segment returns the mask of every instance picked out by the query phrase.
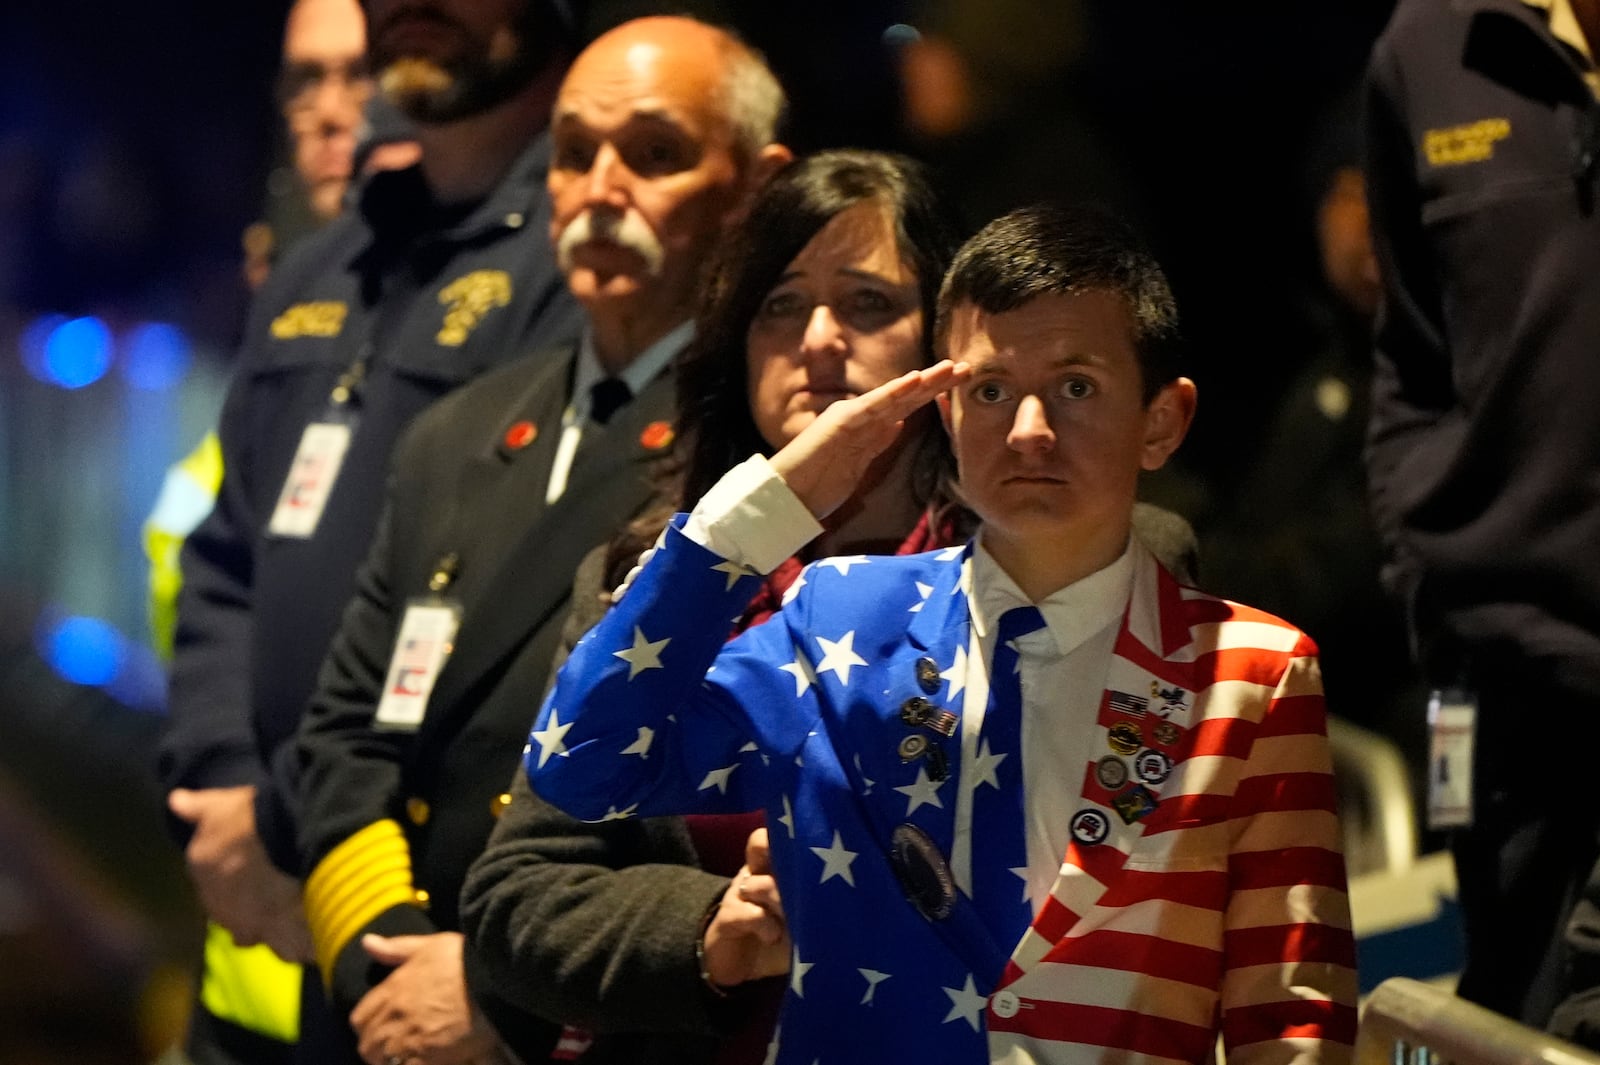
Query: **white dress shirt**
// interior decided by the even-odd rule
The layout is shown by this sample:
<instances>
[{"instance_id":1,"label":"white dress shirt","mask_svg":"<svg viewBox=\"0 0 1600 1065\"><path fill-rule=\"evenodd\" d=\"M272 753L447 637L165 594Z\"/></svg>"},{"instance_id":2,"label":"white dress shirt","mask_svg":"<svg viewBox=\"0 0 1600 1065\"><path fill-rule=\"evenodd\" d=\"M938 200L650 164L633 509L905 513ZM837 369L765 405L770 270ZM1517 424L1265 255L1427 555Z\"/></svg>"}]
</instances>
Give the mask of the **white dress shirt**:
<instances>
[{"instance_id":1,"label":"white dress shirt","mask_svg":"<svg viewBox=\"0 0 1600 1065\"><path fill-rule=\"evenodd\" d=\"M594 348L592 332L586 329L581 338L570 399L562 418L562 435L553 461L547 488L546 503L553 504L564 494L574 459L582 438L583 428L589 419L592 387L608 376ZM686 321L673 329L639 354L617 375L629 388L633 396L637 396L688 345L694 334L694 322Z\"/></svg>"}]
</instances>

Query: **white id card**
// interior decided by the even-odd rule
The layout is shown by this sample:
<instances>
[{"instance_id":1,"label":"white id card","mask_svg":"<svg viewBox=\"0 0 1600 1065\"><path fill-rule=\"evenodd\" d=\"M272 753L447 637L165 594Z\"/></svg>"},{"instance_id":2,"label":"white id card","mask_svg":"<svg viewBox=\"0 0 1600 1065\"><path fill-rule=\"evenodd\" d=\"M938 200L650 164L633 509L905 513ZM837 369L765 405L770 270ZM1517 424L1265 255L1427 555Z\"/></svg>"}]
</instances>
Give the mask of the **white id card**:
<instances>
[{"instance_id":1,"label":"white id card","mask_svg":"<svg viewBox=\"0 0 1600 1065\"><path fill-rule=\"evenodd\" d=\"M268 527L269 534L292 538L310 538L316 529L338 476L351 439L351 425L335 422L315 422L306 426Z\"/></svg>"},{"instance_id":2,"label":"white id card","mask_svg":"<svg viewBox=\"0 0 1600 1065\"><path fill-rule=\"evenodd\" d=\"M1475 697L1458 691L1433 690L1430 694L1428 713L1430 737L1428 800L1428 828L1433 829L1469 827L1473 822L1472 789L1474 742L1477 707Z\"/></svg>"},{"instance_id":3,"label":"white id card","mask_svg":"<svg viewBox=\"0 0 1600 1065\"><path fill-rule=\"evenodd\" d=\"M415 731L423 721L428 700L441 670L453 649L453 643L460 621L460 607L447 600L431 597L408 604L396 641L381 697L374 715L374 726L393 731Z\"/></svg>"}]
</instances>

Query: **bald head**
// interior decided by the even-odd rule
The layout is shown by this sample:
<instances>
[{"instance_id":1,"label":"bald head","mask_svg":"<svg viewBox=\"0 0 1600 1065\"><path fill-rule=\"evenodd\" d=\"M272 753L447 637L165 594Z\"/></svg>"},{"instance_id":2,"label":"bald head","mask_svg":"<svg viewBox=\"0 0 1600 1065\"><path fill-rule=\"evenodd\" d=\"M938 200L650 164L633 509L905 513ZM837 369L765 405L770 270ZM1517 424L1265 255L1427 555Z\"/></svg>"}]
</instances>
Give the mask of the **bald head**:
<instances>
[{"instance_id":1,"label":"bald head","mask_svg":"<svg viewBox=\"0 0 1600 1065\"><path fill-rule=\"evenodd\" d=\"M754 157L763 147L774 142L786 105L783 90L760 54L726 30L684 16L651 16L628 21L597 38L580 57L573 70L586 62L601 72L621 60L636 69L660 61L676 67L675 75L696 81L694 90L712 101L723 122L732 130L735 149L746 158Z\"/></svg>"},{"instance_id":2,"label":"bald head","mask_svg":"<svg viewBox=\"0 0 1600 1065\"><path fill-rule=\"evenodd\" d=\"M552 201L552 238L571 289L588 310L598 336L609 322L641 317L656 324L639 335L688 319L699 271L720 231L734 222L752 190L790 156L771 140L783 100L778 84L755 53L727 32L689 18L660 16L630 21L601 36L577 57L558 92L551 127L553 146L548 182Z\"/></svg>"}]
</instances>

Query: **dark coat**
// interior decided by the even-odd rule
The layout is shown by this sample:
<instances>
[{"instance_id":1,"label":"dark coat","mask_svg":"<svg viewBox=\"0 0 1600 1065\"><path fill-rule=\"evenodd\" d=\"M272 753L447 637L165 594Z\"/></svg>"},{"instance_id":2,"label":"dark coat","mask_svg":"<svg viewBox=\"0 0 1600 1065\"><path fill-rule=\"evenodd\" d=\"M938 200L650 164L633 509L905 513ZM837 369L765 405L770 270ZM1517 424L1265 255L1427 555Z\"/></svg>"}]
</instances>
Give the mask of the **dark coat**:
<instances>
[{"instance_id":1,"label":"dark coat","mask_svg":"<svg viewBox=\"0 0 1600 1065\"><path fill-rule=\"evenodd\" d=\"M1600 109L1574 53L1549 34L1542 14L1518 0L1415 0L1400 5L1374 51L1367 90L1368 178L1374 236L1385 290L1378 337L1368 461L1374 515L1385 546L1385 582L1403 599L1435 683L1453 683L1462 668L1488 656L1522 661L1576 693L1600 688L1600 406L1600 375L1594 367L1600 327Z\"/></svg>"},{"instance_id":2,"label":"dark coat","mask_svg":"<svg viewBox=\"0 0 1600 1065\"><path fill-rule=\"evenodd\" d=\"M701 871L691 837L681 817L584 824L540 800L519 770L510 784L511 801L467 877L460 902L471 981L544 1016L600 1031L584 1062L672 1065L712 1061L717 1045L711 1036L746 1018L752 1008L750 989L736 989L726 1000L715 997L701 981L695 951L703 917L728 887L728 878ZM551 676L581 636L603 617L608 605L604 547L589 554L575 576L570 612Z\"/></svg>"},{"instance_id":3,"label":"dark coat","mask_svg":"<svg viewBox=\"0 0 1600 1065\"><path fill-rule=\"evenodd\" d=\"M275 862L297 872L288 765L273 758L295 732L379 516L392 447L411 419L436 399L492 367L577 336L581 316L555 264L548 242L547 138L538 137L487 199L463 219L438 210L414 169L377 175L365 186L359 204L296 247L273 272L255 302L219 428L225 472L215 510L185 543L167 734L161 748L161 777L166 788L257 785L257 827ZM360 418L327 508L311 538L290 539L267 534L269 521L304 428L325 416L340 376L364 359L366 369L349 406Z\"/></svg>"},{"instance_id":4,"label":"dark coat","mask_svg":"<svg viewBox=\"0 0 1600 1065\"><path fill-rule=\"evenodd\" d=\"M566 612L573 571L590 548L607 539L650 498L650 460L660 455L660 436L643 430L672 416L673 388L669 373L659 377L605 426L586 425L565 494L551 507L543 501L572 376L574 349L537 355L496 371L446 399L418 419L397 448L385 514L322 672L295 746L301 800L300 845L307 874L356 832L387 818L403 826L415 887L427 892L426 906L398 905L376 916L347 941L334 968L333 999L346 1012L384 973L369 964L359 946L360 931L421 932L458 929L457 897L468 865L488 838L532 721ZM406 601L425 594L442 557L456 555L455 577L444 593L462 606L462 625L416 732L380 731L372 723ZM525 421L538 435L520 448L506 430Z\"/></svg>"}]
</instances>

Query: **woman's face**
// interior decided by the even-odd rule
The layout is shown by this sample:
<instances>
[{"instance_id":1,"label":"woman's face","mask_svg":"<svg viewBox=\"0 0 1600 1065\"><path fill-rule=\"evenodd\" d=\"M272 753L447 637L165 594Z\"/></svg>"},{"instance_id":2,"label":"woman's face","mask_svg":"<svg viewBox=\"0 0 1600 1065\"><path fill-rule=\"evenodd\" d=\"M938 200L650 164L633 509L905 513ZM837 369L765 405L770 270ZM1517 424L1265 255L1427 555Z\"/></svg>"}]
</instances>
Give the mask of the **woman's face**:
<instances>
[{"instance_id":1,"label":"woman's face","mask_svg":"<svg viewBox=\"0 0 1600 1065\"><path fill-rule=\"evenodd\" d=\"M914 270L902 260L890 216L882 206L866 201L834 216L796 256L759 308L747 334L748 397L756 426L767 443L775 449L787 444L830 404L865 392L923 364L920 295Z\"/></svg>"}]
</instances>

